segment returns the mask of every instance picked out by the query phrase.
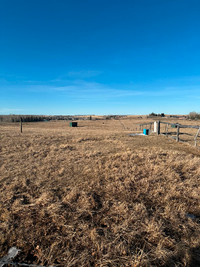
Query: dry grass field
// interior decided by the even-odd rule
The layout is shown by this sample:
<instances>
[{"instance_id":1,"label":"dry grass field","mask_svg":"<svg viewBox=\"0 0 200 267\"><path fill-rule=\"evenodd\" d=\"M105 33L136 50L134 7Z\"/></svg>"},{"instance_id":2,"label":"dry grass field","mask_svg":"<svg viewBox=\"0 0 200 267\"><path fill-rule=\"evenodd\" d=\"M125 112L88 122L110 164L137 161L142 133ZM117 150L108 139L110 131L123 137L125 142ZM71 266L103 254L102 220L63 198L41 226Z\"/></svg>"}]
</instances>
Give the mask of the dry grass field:
<instances>
[{"instance_id":1,"label":"dry grass field","mask_svg":"<svg viewBox=\"0 0 200 267\"><path fill-rule=\"evenodd\" d=\"M93 266L97 267L128 266L200 266L200 147L194 148L191 134L195 134L196 130L191 130L181 139L189 138L190 143L182 142L178 143L172 139L164 136L129 136L129 133L138 132L139 128L137 124L153 120L144 118L130 117L122 120L112 120L78 121L78 128L69 128L69 122L63 121L31 123L25 123L22 135L19 131L19 124L0 123L0 258L5 255L10 247L15 246L21 250L16 262L32 263L48 266ZM181 121L182 124L198 124L197 122Z\"/></svg>"}]
</instances>

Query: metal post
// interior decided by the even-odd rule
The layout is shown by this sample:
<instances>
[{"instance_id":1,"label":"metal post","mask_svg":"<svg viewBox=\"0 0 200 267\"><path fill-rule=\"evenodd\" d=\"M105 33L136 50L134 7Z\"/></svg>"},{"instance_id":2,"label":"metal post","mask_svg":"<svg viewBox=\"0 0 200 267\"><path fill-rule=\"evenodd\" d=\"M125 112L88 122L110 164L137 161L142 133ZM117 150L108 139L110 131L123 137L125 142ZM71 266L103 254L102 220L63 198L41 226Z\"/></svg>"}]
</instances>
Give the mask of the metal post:
<instances>
[{"instance_id":1,"label":"metal post","mask_svg":"<svg viewBox=\"0 0 200 267\"><path fill-rule=\"evenodd\" d=\"M20 131L22 134L22 118L20 118Z\"/></svg>"},{"instance_id":2,"label":"metal post","mask_svg":"<svg viewBox=\"0 0 200 267\"><path fill-rule=\"evenodd\" d=\"M177 125L177 132L176 141L179 142L179 133L180 127L181 126Z\"/></svg>"},{"instance_id":3,"label":"metal post","mask_svg":"<svg viewBox=\"0 0 200 267\"><path fill-rule=\"evenodd\" d=\"M157 124L157 135L161 134L160 133L160 121L158 121Z\"/></svg>"}]
</instances>

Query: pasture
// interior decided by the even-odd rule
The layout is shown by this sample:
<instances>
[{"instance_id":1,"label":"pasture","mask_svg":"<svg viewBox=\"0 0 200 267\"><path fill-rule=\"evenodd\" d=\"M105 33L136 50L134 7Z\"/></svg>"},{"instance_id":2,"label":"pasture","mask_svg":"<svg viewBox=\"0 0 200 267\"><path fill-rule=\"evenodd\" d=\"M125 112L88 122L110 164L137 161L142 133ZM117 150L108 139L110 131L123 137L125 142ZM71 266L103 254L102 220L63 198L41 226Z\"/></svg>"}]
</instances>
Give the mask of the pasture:
<instances>
[{"instance_id":1,"label":"pasture","mask_svg":"<svg viewBox=\"0 0 200 267\"><path fill-rule=\"evenodd\" d=\"M197 148L193 147L193 137L196 133L196 129L186 129L187 133L181 137L184 142L177 142L171 138L160 135L140 136L129 136L130 133L139 132L138 124L155 120L131 116L120 120L98 120L78 121L78 127L71 128L68 121L55 121L31 123L24 123L21 135L19 123L0 123L0 258L4 256L10 247L15 246L21 250L15 261L35 264L73 267L78 266L110 267L115 266L200 266L200 156L199 143ZM192 121L181 121L182 124L199 124ZM177 119L165 119L171 122L177 122Z\"/></svg>"}]
</instances>

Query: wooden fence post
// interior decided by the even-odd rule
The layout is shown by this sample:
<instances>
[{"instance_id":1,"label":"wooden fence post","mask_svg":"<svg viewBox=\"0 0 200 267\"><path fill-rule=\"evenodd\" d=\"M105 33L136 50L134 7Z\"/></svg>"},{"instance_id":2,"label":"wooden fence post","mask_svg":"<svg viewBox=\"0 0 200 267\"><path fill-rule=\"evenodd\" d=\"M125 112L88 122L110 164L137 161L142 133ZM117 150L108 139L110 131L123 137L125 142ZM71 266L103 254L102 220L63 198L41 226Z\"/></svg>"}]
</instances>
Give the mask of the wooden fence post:
<instances>
[{"instance_id":1,"label":"wooden fence post","mask_svg":"<svg viewBox=\"0 0 200 267\"><path fill-rule=\"evenodd\" d=\"M181 126L177 125L177 132L176 141L179 142L179 133L180 127Z\"/></svg>"},{"instance_id":2,"label":"wooden fence post","mask_svg":"<svg viewBox=\"0 0 200 267\"><path fill-rule=\"evenodd\" d=\"M180 129L183 128L188 128L197 129L197 132L195 136L194 137L194 143L195 141L194 145L196 148L197 144L197 139L200 134L200 126L198 125L182 125L178 123L173 123L165 122L155 121L154 124L154 133L155 131L158 135L160 132L160 125L161 123L166 124L165 131L166 129L166 136L167 136L172 133L168 131L170 130L168 129L171 124L171 127L176 128L177 128L177 132L175 138L175 139L178 143L180 140L179 135L180 137ZM184 134L183 132L182 134ZM173 136L172 138L174 138Z\"/></svg>"},{"instance_id":3,"label":"wooden fence post","mask_svg":"<svg viewBox=\"0 0 200 267\"><path fill-rule=\"evenodd\" d=\"M158 121L157 124L157 135L161 134L160 133L160 121Z\"/></svg>"},{"instance_id":4,"label":"wooden fence post","mask_svg":"<svg viewBox=\"0 0 200 267\"><path fill-rule=\"evenodd\" d=\"M22 118L20 118L20 131L22 134Z\"/></svg>"},{"instance_id":5,"label":"wooden fence post","mask_svg":"<svg viewBox=\"0 0 200 267\"><path fill-rule=\"evenodd\" d=\"M199 128L195 136L195 140L194 138L195 142L195 148L197 145L197 138L199 134L200 130L200 128Z\"/></svg>"}]
</instances>

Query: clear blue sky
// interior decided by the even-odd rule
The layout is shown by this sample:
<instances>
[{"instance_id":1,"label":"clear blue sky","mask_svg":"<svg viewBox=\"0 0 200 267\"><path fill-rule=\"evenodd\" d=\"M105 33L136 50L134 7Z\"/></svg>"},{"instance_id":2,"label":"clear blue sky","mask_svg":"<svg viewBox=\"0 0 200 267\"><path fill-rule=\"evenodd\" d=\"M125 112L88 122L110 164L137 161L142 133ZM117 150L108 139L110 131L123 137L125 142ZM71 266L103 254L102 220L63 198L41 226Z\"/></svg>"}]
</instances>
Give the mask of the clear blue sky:
<instances>
[{"instance_id":1,"label":"clear blue sky","mask_svg":"<svg viewBox=\"0 0 200 267\"><path fill-rule=\"evenodd\" d=\"M170 114L186 114L192 111L200 112L200 0L195 0L0 0L0 114L147 114L153 112L162 112Z\"/></svg>"}]
</instances>

